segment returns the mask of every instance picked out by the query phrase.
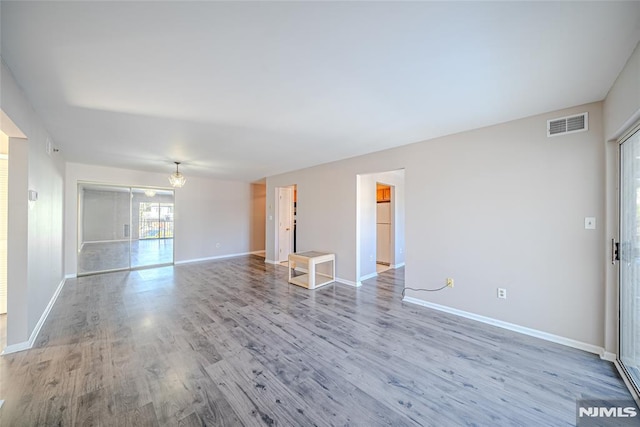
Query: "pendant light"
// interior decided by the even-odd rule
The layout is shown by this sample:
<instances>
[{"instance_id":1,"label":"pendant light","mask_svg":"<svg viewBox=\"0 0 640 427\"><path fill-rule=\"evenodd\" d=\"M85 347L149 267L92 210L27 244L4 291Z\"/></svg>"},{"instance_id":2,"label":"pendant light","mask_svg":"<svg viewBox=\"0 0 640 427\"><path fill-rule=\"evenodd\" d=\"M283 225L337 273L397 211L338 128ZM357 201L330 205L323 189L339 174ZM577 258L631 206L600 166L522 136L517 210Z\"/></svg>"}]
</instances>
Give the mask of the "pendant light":
<instances>
[{"instance_id":1,"label":"pendant light","mask_svg":"<svg viewBox=\"0 0 640 427\"><path fill-rule=\"evenodd\" d=\"M176 171L169 176L168 178L171 186L175 188L181 188L185 184L186 180L185 176L179 172L179 169L178 169L180 162L174 162L176 165Z\"/></svg>"}]
</instances>

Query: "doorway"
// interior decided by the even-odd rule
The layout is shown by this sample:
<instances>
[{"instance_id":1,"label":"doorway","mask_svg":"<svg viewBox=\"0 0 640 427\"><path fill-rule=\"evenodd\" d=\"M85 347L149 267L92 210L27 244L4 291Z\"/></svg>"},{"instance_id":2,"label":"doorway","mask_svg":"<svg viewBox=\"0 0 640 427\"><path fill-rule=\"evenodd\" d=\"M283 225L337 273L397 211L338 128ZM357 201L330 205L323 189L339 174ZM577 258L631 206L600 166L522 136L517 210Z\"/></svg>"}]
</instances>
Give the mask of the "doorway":
<instances>
[{"instance_id":1,"label":"doorway","mask_svg":"<svg viewBox=\"0 0 640 427\"><path fill-rule=\"evenodd\" d=\"M622 141L620 147L619 234L619 346L619 362L637 393L640 388L640 125L635 131Z\"/></svg>"},{"instance_id":2,"label":"doorway","mask_svg":"<svg viewBox=\"0 0 640 427\"><path fill-rule=\"evenodd\" d=\"M399 268L405 266L404 243L405 230L404 219L404 185L405 173L403 169L389 171L356 175L357 212L356 223L356 285L360 286L363 281L374 277L386 270Z\"/></svg>"},{"instance_id":3,"label":"doorway","mask_svg":"<svg viewBox=\"0 0 640 427\"><path fill-rule=\"evenodd\" d=\"M381 273L391 268L392 263L393 245L395 238L395 230L393 226L393 204L392 195L393 191L392 186L378 182L376 184L376 272Z\"/></svg>"},{"instance_id":4,"label":"doorway","mask_svg":"<svg viewBox=\"0 0 640 427\"><path fill-rule=\"evenodd\" d=\"M88 183L78 183L78 275L82 275L173 264L173 246L174 230L173 226L174 194L172 190L136 187L127 187Z\"/></svg>"}]
</instances>

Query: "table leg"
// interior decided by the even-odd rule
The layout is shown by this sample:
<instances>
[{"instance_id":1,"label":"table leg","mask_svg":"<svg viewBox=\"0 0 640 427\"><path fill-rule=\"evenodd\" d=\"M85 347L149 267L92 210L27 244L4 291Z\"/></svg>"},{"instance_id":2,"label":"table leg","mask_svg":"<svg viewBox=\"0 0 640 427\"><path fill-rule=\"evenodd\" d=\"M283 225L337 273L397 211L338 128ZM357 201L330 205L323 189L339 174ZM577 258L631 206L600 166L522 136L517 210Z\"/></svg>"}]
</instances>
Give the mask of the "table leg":
<instances>
[{"instance_id":1,"label":"table leg","mask_svg":"<svg viewBox=\"0 0 640 427\"><path fill-rule=\"evenodd\" d=\"M310 259L309 262L308 266L309 270L309 282L308 280L309 285L309 289L314 289L315 287L315 272L316 266L314 261Z\"/></svg>"}]
</instances>

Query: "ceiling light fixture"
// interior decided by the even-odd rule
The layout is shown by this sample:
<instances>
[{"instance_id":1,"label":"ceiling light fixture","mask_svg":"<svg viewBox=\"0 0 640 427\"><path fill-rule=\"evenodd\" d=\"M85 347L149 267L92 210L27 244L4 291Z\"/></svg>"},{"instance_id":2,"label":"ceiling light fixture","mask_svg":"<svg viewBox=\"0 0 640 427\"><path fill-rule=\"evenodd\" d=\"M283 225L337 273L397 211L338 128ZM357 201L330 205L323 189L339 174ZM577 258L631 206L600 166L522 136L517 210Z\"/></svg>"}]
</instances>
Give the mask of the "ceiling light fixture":
<instances>
[{"instance_id":1,"label":"ceiling light fixture","mask_svg":"<svg viewBox=\"0 0 640 427\"><path fill-rule=\"evenodd\" d=\"M151 189L146 189L144 192L145 195L150 198L155 196L156 195L156 191Z\"/></svg>"},{"instance_id":2,"label":"ceiling light fixture","mask_svg":"<svg viewBox=\"0 0 640 427\"><path fill-rule=\"evenodd\" d=\"M178 169L180 162L174 162L176 165L176 171L170 175L168 179L169 179L170 185L175 188L181 188L185 184L186 180L185 176L179 172L179 169Z\"/></svg>"}]
</instances>

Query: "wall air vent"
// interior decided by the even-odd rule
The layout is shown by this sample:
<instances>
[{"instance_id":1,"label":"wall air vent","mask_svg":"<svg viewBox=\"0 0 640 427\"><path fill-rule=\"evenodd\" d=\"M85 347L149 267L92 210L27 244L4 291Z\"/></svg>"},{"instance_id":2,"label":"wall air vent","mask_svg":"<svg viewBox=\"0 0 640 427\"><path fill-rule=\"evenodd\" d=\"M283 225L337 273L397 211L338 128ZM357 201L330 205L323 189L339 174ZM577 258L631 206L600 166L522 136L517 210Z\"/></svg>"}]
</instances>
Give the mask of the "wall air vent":
<instances>
[{"instance_id":1,"label":"wall air vent","mask_svg":"<svg viewBox=\"0 0 640 427\"><path fill-rule=\"evenodd\" d=\"M547 136L549 137L579 132L588 131L588 113L586 112L581 114L549 120L547 122Z\"/></svg>"}]
</instances>

